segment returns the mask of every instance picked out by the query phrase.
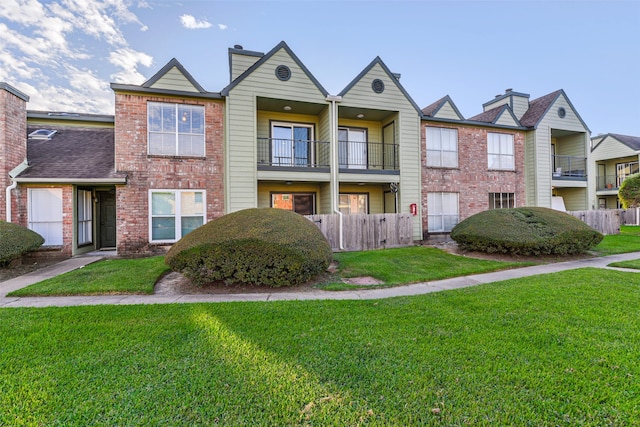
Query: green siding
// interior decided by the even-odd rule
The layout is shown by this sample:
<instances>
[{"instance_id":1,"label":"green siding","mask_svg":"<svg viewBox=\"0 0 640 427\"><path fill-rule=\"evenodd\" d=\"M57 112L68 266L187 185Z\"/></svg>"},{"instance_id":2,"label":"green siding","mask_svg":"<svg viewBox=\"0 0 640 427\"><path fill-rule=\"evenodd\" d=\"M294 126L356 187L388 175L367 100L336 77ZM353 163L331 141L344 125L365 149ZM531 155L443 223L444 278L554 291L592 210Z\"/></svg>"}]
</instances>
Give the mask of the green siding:
<instances>
[{"instance_id":1,"label":"green siding","mask_svg":"<svg viewBox=\"0 0 640 427\"><path fill-rule=\"evenodd\" d=\"M460 118L453 107L450 102L447 101L437 112L434 117L437 118L449 119L456 120L460 120Z\"/></svg>"},{"instance_id":2,"label":"green siding","mask_svg":"<svg viewBox=\"0 0 640 427\"><path fill-rule=\"evenodd\" d=\"M247 70L259 60L262 58L258 56L249 55L245 55L237 53L233 53L231 56L231 81L235 80L239 76Z\"/></svg>"},{"instance_id":3,"label":"green siding","mask_svg":"<svg viewBox=\"0 0 640 427\"><path fill-rule=\"evenodd\" d=\"M176 67L173 67L166 73L157 81L151 86L154 89L176 90L178 91L195 92L199 93L198 89L195 88L191 83Z\"/></svg>"},{"instance_id":4,"label":"green siding","mask_svg":"<svg viewBox=\"0 0 640 427\"><path fill-rule=\"evenodd\" d=\"M511 114L507 113L508 112L503 112L500 116L496 122L496 124L500 125L513 126L518 126L518 123L516 123Z\"/></svg>"},{"instance_id":5,"label":"green siding","mask_svg":"<svg viewBox=\"0 0 640 427\"><path fill-rule=\"evenodd\" d=\"M609 136L607 136L596 148L592 153L592 160L597 161L632 156L637 156L635 151L626 145Z\"/></svg>"},{"instance_id":6,"label":"green siding","mask_svg":"<svg viewBox=\"0 0 640 427\"><path fill-rule=\"evenodd\" d=\"M588 192L586 188L559 188L555 190L555 195L563 197L565 207L567 211L573 211L586 210L587 208L588 199L587 196Z\"/></svg>"}]
</instances>

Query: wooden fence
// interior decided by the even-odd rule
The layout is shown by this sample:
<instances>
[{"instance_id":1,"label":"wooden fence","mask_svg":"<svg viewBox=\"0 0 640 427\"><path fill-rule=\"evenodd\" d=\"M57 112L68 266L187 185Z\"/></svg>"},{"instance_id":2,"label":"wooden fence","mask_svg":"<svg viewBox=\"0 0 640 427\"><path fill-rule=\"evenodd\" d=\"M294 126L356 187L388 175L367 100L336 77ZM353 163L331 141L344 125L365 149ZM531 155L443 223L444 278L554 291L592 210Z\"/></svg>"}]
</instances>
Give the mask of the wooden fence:
<instances>
[{"instance_id":1,"label":"wooden fence","mask_svg":"<svg viewBox=\"0 0 640 427\"><path fill-rule=\"evenodd\" d=\"M614 234L619 234L621 225L639 225L638 220L640 211L635 208L630 209L605 209L582 211L572 211L568 213L580 219L593 228L605 235Z\"/></svg>"},{"instance_id":2,"label":"wooden fence","mask_svg":"<svg viewBox=\"0 0 640 427\"><path fill-rule=\"evenodd\" d=\"M408 246L413 244L413 216L404 212L404 214L354 214L342 215L343 221L343 247L345 251L355 251ZM340 216L336 214L328 215L311 215L306 217L316 224L326 237L334 251L340 251L340 228L339 224Z\"/></svg>"}]
</instances>

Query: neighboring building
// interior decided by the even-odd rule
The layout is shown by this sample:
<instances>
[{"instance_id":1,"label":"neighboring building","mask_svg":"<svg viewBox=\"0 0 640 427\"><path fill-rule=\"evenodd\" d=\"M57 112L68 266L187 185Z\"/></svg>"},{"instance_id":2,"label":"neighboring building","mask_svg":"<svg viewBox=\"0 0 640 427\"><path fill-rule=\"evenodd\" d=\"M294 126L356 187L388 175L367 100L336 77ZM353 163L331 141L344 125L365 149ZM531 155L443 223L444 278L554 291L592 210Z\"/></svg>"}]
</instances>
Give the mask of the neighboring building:
<instances>
[{"instance_id":1,"label":"neighboring building","mask_svg":"<svg viewBox=\"0 0 640 427\"><path fill-rule=\"evenodd\" d=\"M525 205L525 172L524 167L525 149L524 145L526 129L520 126L507 105L498 107L472 119L466 121L448 95L423 109L421 132L422 144L422 210L428 213L423 218L423 232L425 240L434 240L449 233L457 223L472 215L488 209L520 207Z\"/></svg>"},{"instance_id":2,"label":"neighboring building","mask_svg":"<svg viewBox=\"0 0 640 427\"><path fill-rule=\"evenodd\" d=\"M159 253L193 229L225 213L253 207L276 207L304 214L414 213L414 241L447 234L458 221L486 209L531 205L552 207L552 195L562 197L567 209L589 209L589 132L562 90L529 102L529 95L509 91L484 105L484 112L466 120L448 96L421 110L400 83L400 75L392 73L380 58L376 58L337 95L330 95L283 41L266 54L236 47L229 49L230 83L218 93L205 90L175 58L142 85L111 84L115 97L115 116L26 111L28 97L6 83L0 84L0 215L42 233L48 250L68 256L102 248L116 248L119 254Z\"/></svg>"},{"instance_id":3,"label":"neighboring building","mask_svg":"<svg viewBox=\"0 0 640 427\"><path fill-rule=\"evenodd\" d=\"M622 208L617 196L621 183L630 175L640 172L639 164L640 156L640 137L629 136L609 133L604 135L599 135L592 138L592 147L591 158L595 166L596 173L595 196L597 200L597 209L609 209Z\"/></svg>"}]
</instances>

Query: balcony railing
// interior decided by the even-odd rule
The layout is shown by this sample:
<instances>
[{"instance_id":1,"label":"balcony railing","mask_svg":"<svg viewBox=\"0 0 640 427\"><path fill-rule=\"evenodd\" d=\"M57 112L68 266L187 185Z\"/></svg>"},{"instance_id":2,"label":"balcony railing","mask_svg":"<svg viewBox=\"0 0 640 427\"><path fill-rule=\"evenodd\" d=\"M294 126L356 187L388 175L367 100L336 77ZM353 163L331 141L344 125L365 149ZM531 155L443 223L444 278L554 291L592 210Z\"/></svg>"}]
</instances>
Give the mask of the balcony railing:
<instances>
[{"instance_id":1,"label":"balcony railing","mask_svg":"<svg viewBox=\"0 0 640 427\"><path fill-rule=\"evenodd\" d=\"M586 180L587 176L587 162L585 157L570 156L562 155L553 155L553 170L552 175L553 179L565 179Z\"/></svg>"},{"instance_id":2,"label":"balcony railing","mask_svg":"<svg viewBox=\"0 0 640 427\"><path fill-rule=\"evenodd\" d=\"M598 175L596 178L596 190L618 190L623 182L629 175Z\"/></svg>"},{"instance_id":3,"label":"balcony railing","mask_svg":"<svg viewBox=\"0 0 640 427\"><path fill-rule=\"evenodd\" d=\"M288 139L264 138L258 138L257 143L258 166L302 168L330 168L330 143L325 141L294 140ZM339 141L338 148L339 168L351 171L388 170L399 171L398 145L382 143L357 141Z\"/></svg>"}]
</instances>

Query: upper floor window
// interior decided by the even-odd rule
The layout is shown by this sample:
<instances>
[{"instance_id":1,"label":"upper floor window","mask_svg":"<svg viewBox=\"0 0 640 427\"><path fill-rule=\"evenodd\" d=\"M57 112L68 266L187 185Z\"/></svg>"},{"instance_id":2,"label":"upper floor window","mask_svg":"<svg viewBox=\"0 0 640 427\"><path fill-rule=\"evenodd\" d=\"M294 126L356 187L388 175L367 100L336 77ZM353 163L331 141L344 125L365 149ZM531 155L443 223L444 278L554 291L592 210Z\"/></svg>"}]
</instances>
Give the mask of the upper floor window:
<instances>
[{"instance_id":1,"label":"upper floor window","mask_svg":"<svg viewBox=\"0 0 640 427\"><path fill-rule=\"evenodd\" d=\"M179 156L193 156L204 157L205 153L204 120L204 107L195 105L148 102L148 148L149 154L156 155Z\"/></svg>"},{"instance_id":2,"label":"upper floor window","mask_svg":"<svg viewBox=\"0 0 640 427\"><path fill-rule=\"evenodd\" d=\"M426 147L427 151L426 160L427 166L432 167L458 167L458 136L457 129L453 129L432 127L426 127Z\"/></svg>"},{"instance_id":3,"label":"upper floor window","mask_svg":"<svg viewBox=\"0 0 640 427\"><path fill-rule=\"evenodd\" d=\"M368 157L367 153L368 147L367 138L367 129L358 128L338 127L339 157L339 167L353 169L367 169L368 163Z\"/></svg>"},{"instance_id":4,"label":"upper floor window","mask_svg":"<svg viewBox=\"0 0 640 427\"><path fill-rule=\"evenodd\" d=\"M313 126L305 124L279 123L272 123L271 134L272 132L272 160L271 164L274 166L299 166L304 167L313 163L312 155Z\"/></svg>"},{"instance_id":5,"label":"upper floor window","mask_svg":"<svg viewBox=\"0 0 640 427\"><path fill-rule=\"evenodd\" d=\"M488 133L488 141L487 145L488 157L488 169L515 170L514 142L514 138L512 134L492 133Z\"/></svg>"}]
</instances>

